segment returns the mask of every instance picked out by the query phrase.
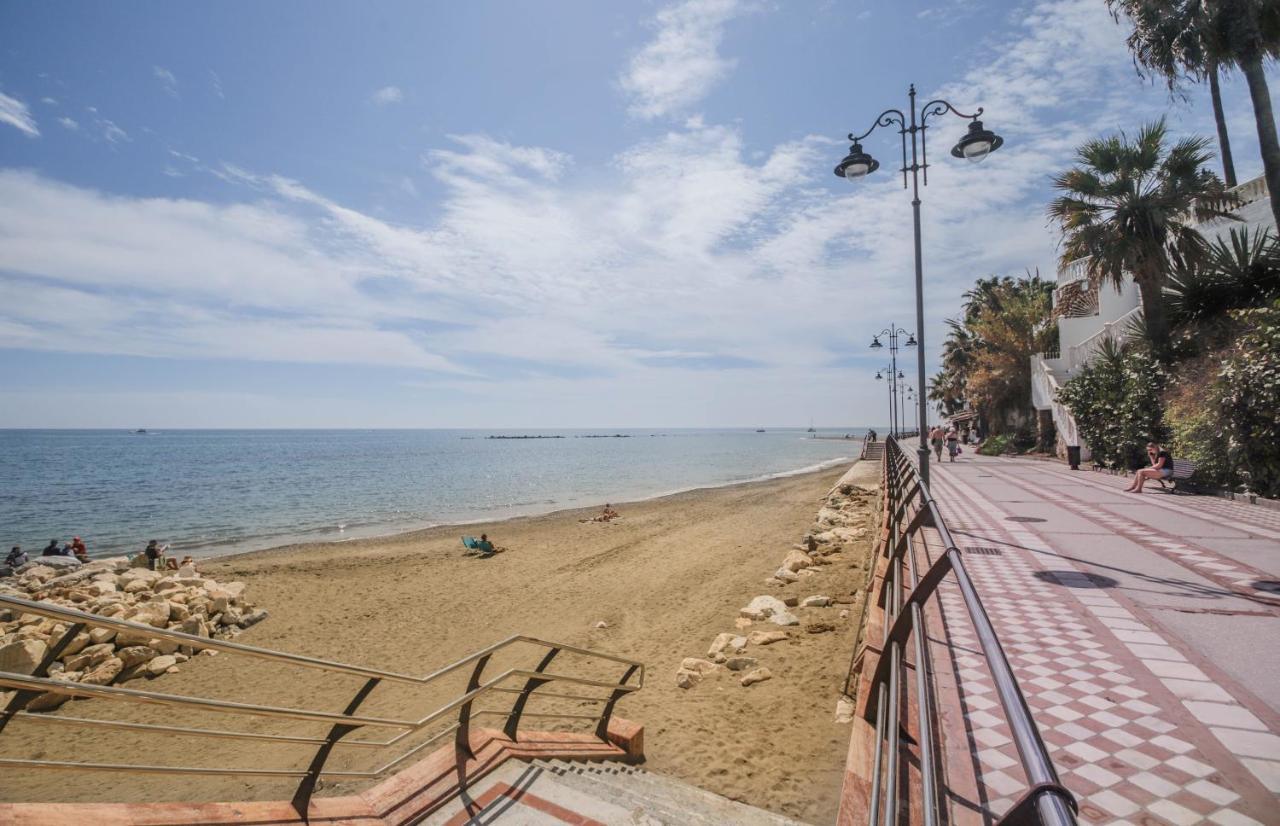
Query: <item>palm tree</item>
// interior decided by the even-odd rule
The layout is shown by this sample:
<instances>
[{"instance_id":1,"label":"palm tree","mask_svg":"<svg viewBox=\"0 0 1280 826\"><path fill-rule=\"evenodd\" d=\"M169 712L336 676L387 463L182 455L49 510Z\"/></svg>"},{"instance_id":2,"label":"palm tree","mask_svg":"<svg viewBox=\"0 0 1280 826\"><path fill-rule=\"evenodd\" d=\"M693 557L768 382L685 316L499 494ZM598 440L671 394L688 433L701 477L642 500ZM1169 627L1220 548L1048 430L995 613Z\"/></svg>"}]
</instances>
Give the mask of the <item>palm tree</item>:
<instances>
[{"instance_id":1,"label":"palm tree","mask_svg":"<svg viewBox=\"0 0 1280 826\"><path fill-rule=\"evenodd\" d=\"M1200 3L1187 4L1180 14L1173 14L1169 0L1107 0L1112 15L1119 22L1122 14L1130 19L1134 28L1126 40L1140 75L1149 70L1162 76L1171 93L1178 93L1180 81L1187 77L1197 81L1208 80L1225 181L1228 187L1235 187L1237 183L1220 89L1220 70L1217 60L1207 55L1201 26L1187 24L1186 19L1204 11Z\"/></svg>"},{"instance_id":2,"label":"palm tree","mask_svg":"<svg viewBox=\"0 0 1280 826\"><path fill-rule=\"evenodd\" d=\"M1171 275L1166 292L1171 318L1175 327L1201 327L1224 321L1229 310L1266 306L1280 296L1280 242L1266 231L1252 233L1246 228L1231 230L1229 238L1219 238L1210 248L1203 264L1197 267L1188 267L1178 261Z\"/></svg>"},{"instance_id":3,"label":"palm tree","mask_svg":"<svg viewBox=\"0 0 1280 826\"><path fill-rule=\"evenodd\" d=\"M1123 11L1134 23L1136 29L1128 41L1137 62L1170 78L1182 71L1197 77L1210 76L1220 68L1238 67L1246 79L1254 111L1265 176L1274 218L1280 227L1280 146L1265 70L1266 60L1280 58L1280 4L1272 0L1107 0L1113 14ZM1220 134L1225 133L1225 126L1220 124Z\"/></svg>"},{"instance_id":4,"label":"palm tree","mask_svg":"<svg viewBox=\"0 0 1280 826\"><path fill-rule=\"evenodd\" d=\"M1226 191L1217 176L1203 167L1212 157L1205 138L1187 137L1166 148L1167 127L1162 119L1145 126L1132 141L1123 133L1089 141L1077 150L1077 165L1055 177L1053 186L1063 194L1051 201L1047 212L1063 229L1060 258L1062 265L1084 258L1086 271L1094 286L1108 281L1118 289L1130 275L1139 288L1147 330L1156 353L1163 357L1169 347L1162 292L1175 258L1193 267L1203 260L1207 244L1192 223L1229 215L1239 199Z\"/></svg>"}]
</instances>

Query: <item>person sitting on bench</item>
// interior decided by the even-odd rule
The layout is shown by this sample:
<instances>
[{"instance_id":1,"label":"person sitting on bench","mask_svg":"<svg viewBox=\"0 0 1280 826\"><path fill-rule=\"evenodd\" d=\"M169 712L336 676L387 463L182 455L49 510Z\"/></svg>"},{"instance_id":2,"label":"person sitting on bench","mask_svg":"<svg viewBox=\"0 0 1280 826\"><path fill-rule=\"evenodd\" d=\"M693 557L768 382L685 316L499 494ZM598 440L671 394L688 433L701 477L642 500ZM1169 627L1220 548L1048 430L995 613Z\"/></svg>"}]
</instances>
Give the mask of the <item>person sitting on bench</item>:
<instances>
[{"instance_id":1,"label":"person sitting on bench","mask_svg":"<svg viewBox=\"0 0 1280 826\"><path fill-rule=\"evenodd\" d=\"M1125 491L1141 494L1145 482L1149 479L1165 479L1171 477L1173 473L1173 459L1169 452L1161 448L1158 443L1150 442L1147 446L1147 452L1151 465L1136 472L1133 483Z\"/></svg>"}]
</instances>

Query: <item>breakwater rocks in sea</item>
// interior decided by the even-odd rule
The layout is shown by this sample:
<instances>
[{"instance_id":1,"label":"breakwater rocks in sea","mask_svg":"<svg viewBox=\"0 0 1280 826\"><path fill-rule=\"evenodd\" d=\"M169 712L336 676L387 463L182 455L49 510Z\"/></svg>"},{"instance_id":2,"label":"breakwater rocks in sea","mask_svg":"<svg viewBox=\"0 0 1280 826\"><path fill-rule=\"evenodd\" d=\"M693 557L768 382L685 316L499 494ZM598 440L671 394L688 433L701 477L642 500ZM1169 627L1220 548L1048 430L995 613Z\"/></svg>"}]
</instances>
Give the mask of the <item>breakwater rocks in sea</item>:
<instances>
[{"instance_id":1,"label":"breakwater rocks in sea","mask_svg":"<svg viewBox=\"0 0 1280 826\"><path fill-rule=\"evenodd\" d=\"M267 617L267 610L253 607L244 597L244 582L221 583L201 575L190 564L173 573L131 567L125 556L92 561L72 568L48 565L36 560L17 568L14 577L0 581L0 593L132 622L149 628L174 630L205 638L230 638ZM117 684L140 678L154 678L178 670L179 665L197 654L214 655L218 652L155 636L146 629L127 630L99 627L86 629L74 637L47 671L50 678L94 686ZM0 608L0 671L32 674L67 629L70 623ZM27 704L27 711L53 710L69 699L68 695L46 692Z\"/></svg>"},{"instance_id":2,"label":"breakwater rocks in sea","mask_svg":"<svg viewBox=\"0 0 1280 826\"><path fill-rule=\"evenodd\" d=\"M847 589L833 597L818 593L803 597L784 593L790 587L826 587L834 577L826 576L826 567L843 563L850 568L860 568L864 561L860 557L848 563L843 551L869 542L876 490L846 483L831 493L819 511L815 522L802 539L787 552L780 567L764 581L767 586L783 592L781 596L759 595L740 609L733 632L720 632L712 641L705 658L686 657L674 676L678 688L691 689L706 679L734 677L743 688L772 679L774 675L766 662L768 652L761 650L770 645L795 643L792 630L809 634L832 633L852 621L849 606L855 605L859 589ZM774 627L767 630L750 630L755 622Z\"/></svg>"}]
</instances>

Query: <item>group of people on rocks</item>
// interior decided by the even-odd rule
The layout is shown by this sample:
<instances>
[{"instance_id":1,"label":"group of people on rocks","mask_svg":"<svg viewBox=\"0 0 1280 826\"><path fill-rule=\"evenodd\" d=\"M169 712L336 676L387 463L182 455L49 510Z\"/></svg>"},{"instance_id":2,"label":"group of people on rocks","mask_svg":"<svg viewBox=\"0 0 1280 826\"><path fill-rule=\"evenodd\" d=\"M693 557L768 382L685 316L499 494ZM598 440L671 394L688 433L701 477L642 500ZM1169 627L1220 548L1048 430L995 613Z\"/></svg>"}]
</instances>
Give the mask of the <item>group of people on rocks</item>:
<instances>
[{"instance_id":1,"label":"group of people on rocks","mask_svg":"<svg viewBox=\"0 0 1280 826\"><path fill-rule=\"evenodd\" d=\"M69 542L62 544L56 539L51 539L48 545L41 552L40 557L75 557L80 563L88 562L87 546L80 537L76 536ZM30 556L16 544L11 549L5 560L5 565L12 569L27 563Z\"/></svg>"},{"instance_id":2,"label":"group of people on rocks","mask_svg":"<svg viewBox=\"0 0 1280 826\"><path fill-rule=\"evenodd\" d=\"M178 570L182 565L194 564L192 557L187 556L180 562L174 558L165 555L170 545L161 546L157 540L151 540L142 552L132 557L131 562L134 567L146 567L152 570ZM39 555L40 558L53 557L72 557L85 564L90 561L86 544L79 536L75 536L71 541L63 544L57 539L52 539ZM6 557L3 564L12 570L31 561L29 556L20 546L14 545Z\"/></svg>"}]
</instances>

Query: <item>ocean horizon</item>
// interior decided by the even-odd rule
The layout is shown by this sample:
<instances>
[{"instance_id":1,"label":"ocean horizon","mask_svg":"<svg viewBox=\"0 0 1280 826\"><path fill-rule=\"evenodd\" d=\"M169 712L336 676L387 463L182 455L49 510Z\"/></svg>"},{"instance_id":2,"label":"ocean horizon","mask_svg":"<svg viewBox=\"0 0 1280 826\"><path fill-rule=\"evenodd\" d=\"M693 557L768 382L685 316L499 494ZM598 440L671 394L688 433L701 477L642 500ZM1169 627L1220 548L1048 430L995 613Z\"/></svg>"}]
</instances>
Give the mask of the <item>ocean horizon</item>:
<instances>
[{"instance_id":1,"label":"ocean horizon","mask_svg":"<svg viewBox=\"0 0 1280 826\"><path fill-rule=\"evenodd\" d=\"M0 527L5 548L18 544L34 556L53 537L64 543L74 535L84 538L93 557L139 552L151 538L171 546L171 553L211 557L300 543L364 538L452 524L463 525L662 496L694 489L723 486L816 470L855 459L866 428L821 428L817 436L854 438L811 438L804 428L754 428L304 429L0 429Z\"/></svg>"}]
</instances>

